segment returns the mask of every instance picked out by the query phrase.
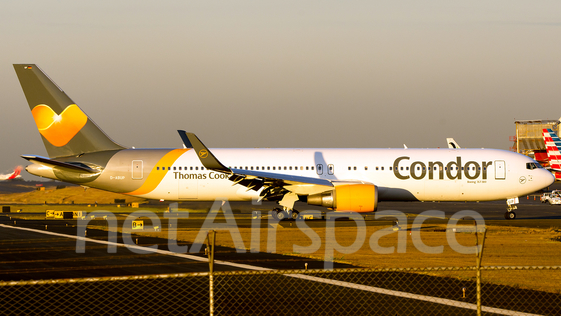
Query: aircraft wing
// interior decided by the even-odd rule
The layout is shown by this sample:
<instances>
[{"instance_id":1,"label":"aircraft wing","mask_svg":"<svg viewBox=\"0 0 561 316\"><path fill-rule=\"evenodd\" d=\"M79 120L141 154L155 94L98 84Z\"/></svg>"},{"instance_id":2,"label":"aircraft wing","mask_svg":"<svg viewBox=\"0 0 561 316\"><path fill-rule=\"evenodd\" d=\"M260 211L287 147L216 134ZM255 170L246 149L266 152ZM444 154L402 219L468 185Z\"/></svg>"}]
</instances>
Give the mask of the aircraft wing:
<instances>
[{"instance_id":1,"label":"aircraft wing","mask_svg":"<svg viewBox=\"0 0 561 316\"><path fill-rule=\"evenodd\" d=\"M182 139L186 148L193 148L205 168L210 170L230 174L229 180L234 182L234 184L240 184L256 191L263 187L267 187L261 195L271 200L273 195L281 196L289 192L297 191L302 193L302 187L306 187L305 191L324 191L334 186L333 182L323 179L282 174L259 171L229 168L222 164L210 151L194 133L190 133L180 130L178 132Z\"/></svg>"},{"instance_id":2,"label":"aircraft wing","mask_svg":"<svg viewBox=\"0 0 561 316\"><path fill-rule=\"evenodd\" d=\"M256 178L260 178L269 180L274 181L280 181L284 183L292 185L305 183L306 184L311 184L327 186L331 187L334 185L331 181L323 179L307 177L286 175L287 174L281 174L248 170L240 169L236 169L232 168L231 171L236 175Z\"/></svg>"}]
</instances>

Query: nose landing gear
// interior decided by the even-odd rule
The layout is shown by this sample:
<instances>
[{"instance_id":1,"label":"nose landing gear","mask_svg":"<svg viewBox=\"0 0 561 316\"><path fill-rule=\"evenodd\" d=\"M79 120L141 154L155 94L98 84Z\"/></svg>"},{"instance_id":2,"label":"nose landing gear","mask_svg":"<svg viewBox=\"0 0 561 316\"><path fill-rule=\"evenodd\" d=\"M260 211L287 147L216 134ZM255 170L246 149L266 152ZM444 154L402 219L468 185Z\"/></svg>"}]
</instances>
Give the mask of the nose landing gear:
<instances>
[{"instance_id":1,"label":"nose landing gear","mask_svg":"<svg viewBox=\"0 0 561 316\"><path fill-rule=\"evenodd\" d=\"M517 206L513 204L515 204L519 203L519 199L518 198L514 198L512 199L508 199L507 202L507 210L504 215L505 219L511 220L516 218L516 213L513 211L517 209Z\"/></svg>"},{"instance_id":2,"label":"nose landing gear","mask_svg":"<svg viewBox=\"0 0 561 316\"><path fill-rule=\"evenodd\" d=\"M516 217L516 213L513 211L506 211L504 215L505 219L515 219Z\"/></svg>"}]
</instances>

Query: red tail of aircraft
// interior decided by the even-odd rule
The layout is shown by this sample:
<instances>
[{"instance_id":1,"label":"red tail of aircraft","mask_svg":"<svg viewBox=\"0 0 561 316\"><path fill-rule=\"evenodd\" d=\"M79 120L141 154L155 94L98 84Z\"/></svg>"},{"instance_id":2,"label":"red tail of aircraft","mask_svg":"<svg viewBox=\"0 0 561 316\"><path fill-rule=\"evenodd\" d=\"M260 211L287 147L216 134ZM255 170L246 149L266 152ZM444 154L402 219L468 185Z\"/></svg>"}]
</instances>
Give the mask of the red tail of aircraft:
<instances>
[{"instance_id":1,"label":"red tail of aircraft","mask_svg":"<svg viewBox=\"0 0 561 316\"><path fill-rule=\"evenodd\" d=\"M20 166L17 166L14 170L14 172L10 174L4 174L0 175L0 180L10 180L21 177L21 171L24 169Z\"/></svg>"}]
</instances>

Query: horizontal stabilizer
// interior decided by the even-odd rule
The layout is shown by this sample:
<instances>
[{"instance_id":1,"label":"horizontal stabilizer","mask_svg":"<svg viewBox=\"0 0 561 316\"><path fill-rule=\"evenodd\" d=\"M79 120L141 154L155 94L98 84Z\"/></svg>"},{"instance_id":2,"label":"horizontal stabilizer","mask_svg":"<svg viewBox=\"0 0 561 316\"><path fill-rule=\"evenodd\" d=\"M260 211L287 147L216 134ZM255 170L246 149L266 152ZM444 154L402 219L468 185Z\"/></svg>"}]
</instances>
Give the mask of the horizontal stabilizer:
<instances>
[{"instance_id":1,"label":"horizontal stabilizer","mask_svg":"<svg viewBox=\"0 0 561 316\"><path fill-rule=\"evenodd\" d=\"M86 173L98 173L101 171L93 169L82 163L74 163L62 162L39 156L30 156L24 155L21 157L31 162L52 167L56 167L68 169L72 171Z\"/></svg>"}]
</instances>

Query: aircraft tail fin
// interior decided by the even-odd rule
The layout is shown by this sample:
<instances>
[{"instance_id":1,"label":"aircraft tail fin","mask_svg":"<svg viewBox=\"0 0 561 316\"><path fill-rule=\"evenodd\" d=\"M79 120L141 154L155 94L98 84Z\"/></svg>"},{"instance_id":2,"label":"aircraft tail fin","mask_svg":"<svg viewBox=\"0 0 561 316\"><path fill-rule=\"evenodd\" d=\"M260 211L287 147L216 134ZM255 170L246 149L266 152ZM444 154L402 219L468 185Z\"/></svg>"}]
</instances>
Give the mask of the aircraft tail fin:
<instances>
[{"instance_id":1,"label":"aircraft tail fin","mask_svg":"<svg viewBox=\"0 0 561 316\"><path fill-rule=\"evenodd\" d=\"M44 72L34 64L14 64L15 70L29 105L36 124L44 143L49 157L53 158L71 156L94 152L124 149L125 147L119 145L109 138Z\"/></svg>"},{"instance_id":2,"label":"aircraft tail fin","mask_svg":"<svg viewBox=\"0 0 561 316\"><path fill-rule=\"evenodd\" d=\"M557 135L552 129L543 129L542 133L549 161L549 165L551 169L557 171L561 171L561 154L560 150L561 144L561 139Z\"/></svg>"},{"instance_id":3,"label":"aircraft tail fin","mask_svg":"<svg viewBox=\"0 0 561 316\"><path fill-rule=\"evenodd\" d=\"M17 178L19 175L20 177L21 172L23 168L21 166L17 166L14 170L14 172L9 176L7 180L11 180Z\"/></svg>"},{"instance_id":4,"label":"aircraft tail fin","mask_svg":"<svg viewBox=\"0 0 561 316\"><path fill-rule=\"evenodd\" d=\"M459 149L461 148L458 143L453 139L455 138L447 138L448 148L453 149Z\"/></svg>"}]
</instances>

